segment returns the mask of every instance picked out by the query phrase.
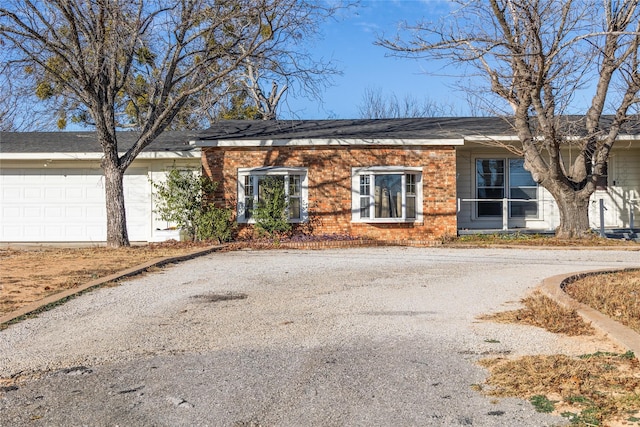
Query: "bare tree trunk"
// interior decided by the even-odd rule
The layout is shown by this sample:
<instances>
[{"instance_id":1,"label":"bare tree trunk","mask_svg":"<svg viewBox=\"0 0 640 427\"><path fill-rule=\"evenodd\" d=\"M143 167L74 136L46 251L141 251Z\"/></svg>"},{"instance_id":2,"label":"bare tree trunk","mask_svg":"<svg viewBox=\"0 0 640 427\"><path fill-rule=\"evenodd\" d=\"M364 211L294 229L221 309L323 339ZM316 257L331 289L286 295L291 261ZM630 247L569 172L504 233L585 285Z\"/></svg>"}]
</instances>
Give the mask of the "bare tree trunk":
<instances>
[{"instance_id":1,"label":"bare tree trunk","mask_svg":"<svg viewBox=\"0 0 640 427\"><path fill-rule=\"evenodd\" d=\"M106 202L107 222L107 246L115 248L130 245L127 230L123 181L125 173L116 167L104 166Z\"/></svg>"},{"instance_id":2,"label":"bare tree trunk","mask_svg":"<svg viewBox=\"0 0 640 427\"><path fill-rule=\"evenodd\" d=\"M558 186L551 186L555 188L547 188L553 196L557 204L560 216L560 223L556 230L556 237L563 239L580 238L584 238L591 235L591 231L588 214L590 193L582 191L576 191Z\"/></svg>"}]
</instances>

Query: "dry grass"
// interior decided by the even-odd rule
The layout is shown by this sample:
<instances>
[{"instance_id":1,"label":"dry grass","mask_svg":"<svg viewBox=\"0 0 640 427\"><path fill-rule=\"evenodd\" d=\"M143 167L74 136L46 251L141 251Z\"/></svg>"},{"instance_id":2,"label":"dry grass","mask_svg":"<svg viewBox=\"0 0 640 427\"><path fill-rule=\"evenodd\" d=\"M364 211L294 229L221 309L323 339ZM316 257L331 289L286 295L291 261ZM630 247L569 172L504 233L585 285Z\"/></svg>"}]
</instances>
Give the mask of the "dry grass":
<instances>
[{"instance_id":1,"label":"dry grass","mask_svg":"<svg viewBox=\"0 0 640 427\"><path fill-rule=\"evenodd\" d=\"M79 248L41 248L29 250L0 249L0 315L8 313L33 302L67 289L72 289L90 281L159 258L183 255L206 246L172 242L115 249L103 247Z\"/></svg>"},{"instance_id":2,"label":"dry grass","mask_svg":"<svg viewBox=\"0 0 640 427\"><path fill-rule=\"evenodd\" d=\"M503 397L517 397L527 399L541 412L553 412L564 416L575 426L607 426L640 425L640 364L632 352L622 354L598 353L577 357L563 355L541 356L527 356L515 359L498 358L481 360L479 363L491 372L482 391L489 395ZM589 276L571 284L572 296L587 295L610 311L609 315L619 320L630 319L628 324L638 324L639 318L637 292L640 292L640 271L628 271L596 276ZM545 328L552 332L570 335L590 334L591 327L585 324L575 312L564 309L548 298L536 293L522 301L523 309L487 316L483 319L504 322L521 322Z\"/></svg>"},{"instance_id":3,"label":"dry grass","mask_svg":"<svg viewBox=\"0 0 640 427\"><path fill-rule=\"evenodd\" d=\"M636 249L640 247L637 242L618 239L613 239L603 238L594 233L592 237L581 239L558 239L553 235L541 234L519 233L514 233L472 234L453 237L446 237L442 239L444 244L448 246L498 246L502 245L506 246L515 245L519 246L546 247L600 247L631 248Z\"/></svg>"},{"instance_id":4,"label":"dry grass","mask_svg":"<svg viewBox=\"0 0 640 427\"><path fill-rule=\"evenodd\" d=\"M640 270L627 272L623 274L617 273L593 275L585 277L566 286L565 291L573 298L603 313L640 333Z\"/></svg>"},{"instance_id":5,"label":"dry grass","mask_svg":"<svg viewBox=\"0 0 640 427\"><path fill-rule=\"evenodd\" d=\"M640 367L637 359L629 353L621 355L597 354L576 358L562 355L544 356L527 356L516 360L498 359L481 360L480 364L490 370L491 374L483 391L489 395L503 397L518 397L531 400L536 397L540 400L552 403L554 411L563 415L578 425L604 425L618 421L633 423L640 418ZM547 399L540 399L541 395Z\"/></svg>"},{"instance_id":6,"label":"dry grass","mask_svg":"<svg viewBox=\"0 0 640 427\"><path fill-rule=\"evenodd\" d=\"M593 328L589 325L585 323L575 310L569 310L559 306L549 298L539 293L534 294L522 300L523 308L516 310L487 315L480 318L483 320L488 320L503 323L522 323L544 328L554 333L561 333L569 336L586 335L594 334Z\"/></svg>"}]
</instances>

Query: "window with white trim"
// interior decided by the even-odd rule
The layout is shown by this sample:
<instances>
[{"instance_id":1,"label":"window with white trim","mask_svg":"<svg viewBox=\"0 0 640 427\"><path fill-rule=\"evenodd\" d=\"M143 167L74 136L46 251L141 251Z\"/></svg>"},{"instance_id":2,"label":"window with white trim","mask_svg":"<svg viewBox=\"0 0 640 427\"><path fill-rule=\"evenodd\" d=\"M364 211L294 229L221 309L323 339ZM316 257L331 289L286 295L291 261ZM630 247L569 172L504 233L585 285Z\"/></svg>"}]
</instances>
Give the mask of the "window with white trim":
<instances>
[{"instance_id":1,"label":"window with white trim","mask_svg":"<svg viewBox=\"0 0 640 427\"><path fill-rule=\"evenodd\" d=\"M485 201L476 201L476 214L478 218L491 217L502 217L503 199L510 199L508 205L510 218L538 218L538 185L528 171L524 169L524 159L518 158L509 159L476 159L476 199L489 199Z\"/></svg>"},{"instance_id":2,"label":"window with white trim","mask_svg":"<svg viewBox=\"0 0 640 427\"><path fill-rule=\"evenodd\" d=\"M308 222L308 191L307 168L265 167L266 168L238 168L238 193L237 220L241 223L253 223L252 213L254 208L268 193L266 186L280 186L284 191L278 193L284 193L286 210L286 215L290 223Z\"/></svg>"},{"instance_id":3,"label":"window with white trim","mask_svg":"<svg viewBox=\"0 0 640 427\"><path fill-rule=\"evenodd\" d=\"M352 168L352 220L358 222L411 222L422 221L422 168L391 167L379 166L380 167Z\"/></svg>"}]
</instances>

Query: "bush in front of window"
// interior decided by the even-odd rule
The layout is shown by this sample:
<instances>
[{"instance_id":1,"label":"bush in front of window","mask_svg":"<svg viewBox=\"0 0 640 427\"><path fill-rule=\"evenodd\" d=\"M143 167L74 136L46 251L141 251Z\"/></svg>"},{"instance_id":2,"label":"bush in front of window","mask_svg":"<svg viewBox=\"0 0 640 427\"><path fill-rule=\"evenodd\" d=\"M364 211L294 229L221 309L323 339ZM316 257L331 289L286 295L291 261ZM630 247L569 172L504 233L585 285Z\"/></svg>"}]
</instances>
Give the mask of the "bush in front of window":
<instances>
[{"instance_id":1,"label":"bush in front of window","mask_svg":"<svg viewBox=\"0 0 640 427\"><path fill-rule=\"evenodd\" d=\"M270 237L275 237L283 235L287 233L292 229L288 219L288 208L284 184L284 180L280 179L275 176L266 176L261 180L260 187L260 192L257 205L253 208L252 215L255 221L256 228L261 235L267 235Z\"/></svg>"}]
</instances>

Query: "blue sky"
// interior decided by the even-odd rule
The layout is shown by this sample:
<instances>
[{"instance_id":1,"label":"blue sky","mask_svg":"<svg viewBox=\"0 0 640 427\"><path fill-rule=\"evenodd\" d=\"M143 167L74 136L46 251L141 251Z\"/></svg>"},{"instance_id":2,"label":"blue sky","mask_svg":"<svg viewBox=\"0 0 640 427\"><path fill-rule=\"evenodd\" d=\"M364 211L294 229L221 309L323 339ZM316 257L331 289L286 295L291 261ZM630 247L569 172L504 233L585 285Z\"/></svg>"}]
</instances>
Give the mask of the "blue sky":
<instances>
[{"instance_id":1,"label":"blue sky","mask_svg":"<svg viewBox=\"0 0 640 427\"><path fill-rule=\"evenodd\" d=\"M334 77L334 86L324 91L322 104L300 98L294 99L290 96L280 113L283 119L293 115L300 119L359 118L358 107L367 88L379 89L386 95L394 94L401 99L408 94L420 100L427 98L434 101L443 102L453 106L457 115L464 115L466 106L464 94L453 91L450 85L455 82L455 78L427 75L427 71L436 74L447 73L440 65L435 65L424 60L418 60L389 57L389 51L373 44L378 35L395 36L399 21L411 23L421 20L434 20L448 11L449 3L445 0L362 0L359 6L343 13L338 20L328 22L322 26L323 39L315 42L313 51L317 57L331 58L336 66L342 70L343 75Z\"/></svg>"}]
</instances>

